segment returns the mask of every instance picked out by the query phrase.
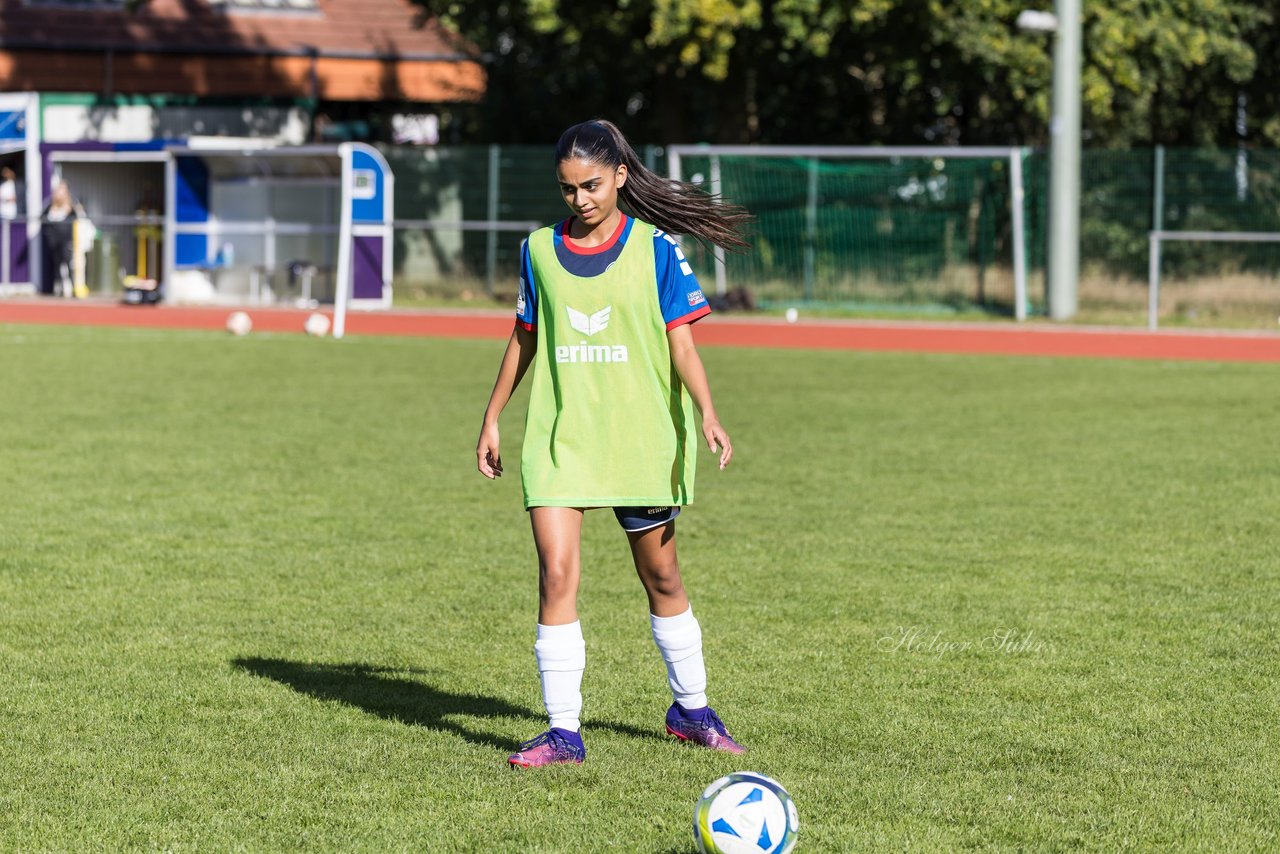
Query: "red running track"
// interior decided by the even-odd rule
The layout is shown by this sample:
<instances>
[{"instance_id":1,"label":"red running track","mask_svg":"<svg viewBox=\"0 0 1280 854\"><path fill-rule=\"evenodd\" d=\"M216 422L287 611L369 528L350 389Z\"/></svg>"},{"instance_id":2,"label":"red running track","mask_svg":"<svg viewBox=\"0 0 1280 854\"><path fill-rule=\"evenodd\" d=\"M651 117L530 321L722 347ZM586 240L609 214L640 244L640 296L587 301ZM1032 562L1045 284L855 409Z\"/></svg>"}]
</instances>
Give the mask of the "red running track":
<instances>
[{"instance_id":1,"label":"red running track","mask_svg":"<svg viewBox=\"0 0 1280 854\"><path fill-rule=\"evenodd\" d=\"M698 324L696 339L701 344L729 346L912 352L1260 362L1280 362L1280 335L1264 333L1162 331L1152 332L1094 328L983 324L819 320L788 323L781 320L714 316ZM141 306L48 300L0 300L0 323L223 329L231 308ZM347 334L502 339L510 335L513 319L507 312L439 311L399 311L347 314ZM301 333L308 311L274 308L247 309L256 331Z\"/></svg>"}]
</instances>

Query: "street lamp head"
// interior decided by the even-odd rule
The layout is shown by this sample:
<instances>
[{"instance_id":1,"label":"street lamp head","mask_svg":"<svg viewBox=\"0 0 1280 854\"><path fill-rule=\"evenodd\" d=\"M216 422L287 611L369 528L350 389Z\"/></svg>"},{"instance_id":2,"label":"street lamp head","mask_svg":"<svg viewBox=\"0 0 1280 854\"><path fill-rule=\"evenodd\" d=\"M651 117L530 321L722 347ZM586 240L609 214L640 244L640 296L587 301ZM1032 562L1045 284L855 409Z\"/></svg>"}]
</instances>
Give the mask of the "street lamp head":
<instances>
[{"instance_id":1,"label":"street lamp head","mask_svg":"<svg viewBox=\"0 0 1280 854\"><path fill-rule=\"evenodd\" d=\"M1032 10L1024 10L1017 15L1016 26L1021 30L1040 33L1055 33L1058 28L1058 20L1056 15L1051 12Z\"/></svg>"}]
</instances>

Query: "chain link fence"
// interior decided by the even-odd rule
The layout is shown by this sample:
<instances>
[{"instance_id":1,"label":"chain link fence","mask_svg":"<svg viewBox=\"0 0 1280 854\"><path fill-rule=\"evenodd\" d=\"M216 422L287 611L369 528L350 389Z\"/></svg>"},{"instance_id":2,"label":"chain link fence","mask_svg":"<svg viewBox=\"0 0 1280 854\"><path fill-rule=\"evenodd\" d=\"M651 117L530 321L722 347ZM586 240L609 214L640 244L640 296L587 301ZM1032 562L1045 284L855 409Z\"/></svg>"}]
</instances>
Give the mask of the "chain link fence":
<instances>
[{"instance_id":1,"label":"chain link fence","mask_svg":"<svg viewBox=\"0 0 1280 854\"><path fill-rule=\"evenodd\" d=\"M749 292L755 304L979 309L1013 314L1013 226L1008 159L961 159L940 148L929 156L840 161L810 157L717 157L716 177L726 198L749 208L756 216L750 253L726 255L724 285ZM513 300L517 286L520 242L530 230L568 216L557 190L552 146L384 147L396 177L394 283L397 304L412 304L414 297ZM1145 312L1151 232L1280 232L1280 150L1148 148L1082 151L1079 294L1082 314L1096 309ZM1168 242L1160 257L1162 313L1212 315L1239 307L1274 318L1280 310L1280 243ZM1045 311L1046 235L1049 205L1048 155L1029 150L1022 161L1028 301L1031 314ZM118 286L121 275L138 275L147 255L134 221L98 221L102 239L86 260L89 290L102 293ZM29 247L14 222L0 251L0 280L22 278L40 244ZM688 240L685 246L709 294L716 289L715 265L710 253ZM710 156L685 154L680 168L684 178L709 186L712 181ZM639 150L650 168L667 175L668 151L649 145Z\"/></svg>"},{"instance_id":2,"label":"chain link fence","mask_svg":"<svg viewBox=\"0 0 1280 854\"><path fill-rule=\"evenodd\" d=\"M757 216L751 253L726 257L726 286L748 289L760 304L974 307L1013 313L1012 234L1008 161L949 158L942 148L933 157L844 162L789 158L720 158L719 176L725 197L748 207ZM551 146L457 146L383 149L397 177L396 295L514 297L520 242L529 229L567 216L557 190ZM1149 149L1083 151L1081 173L1081 306L1144 306L1150 230L1280 231L1280 150ZM1280 246L1273 244L1170 244L1161 262L1174 311L1180 299L1203 303L1280 304ZM1031 313L1044 313L1049 190L1047 153L1029 151L1024 161L1026 248ZM709 184L709 159L685 156L683 177ZM709 286L714 274L710 254L689 246L698 273ZM640 149L648 165L666 175L666 151L653 146Z\"/></svg>"}]
</instances>

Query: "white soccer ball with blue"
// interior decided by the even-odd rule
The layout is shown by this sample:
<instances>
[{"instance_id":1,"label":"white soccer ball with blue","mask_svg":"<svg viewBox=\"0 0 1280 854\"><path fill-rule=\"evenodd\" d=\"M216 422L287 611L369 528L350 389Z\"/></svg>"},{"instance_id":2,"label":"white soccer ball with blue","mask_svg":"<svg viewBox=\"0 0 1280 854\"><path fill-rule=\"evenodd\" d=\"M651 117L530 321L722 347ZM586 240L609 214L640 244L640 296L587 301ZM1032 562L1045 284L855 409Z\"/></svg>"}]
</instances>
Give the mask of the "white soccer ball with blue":
<instances>
[{"instance_id":1,"label":"white soccer ball with blue","mask_svg":"<svg viewBox=\"0 0 1280 854\"><path fill-rule=\"evenodd\" d=\"M798 815L791 797L778 782L767 776L753 772L737 772L720 778L707 787L695 807L693 829L699 851L705 854L786 854L795 846L798 830Z\"/></svg>"}]
</instances>

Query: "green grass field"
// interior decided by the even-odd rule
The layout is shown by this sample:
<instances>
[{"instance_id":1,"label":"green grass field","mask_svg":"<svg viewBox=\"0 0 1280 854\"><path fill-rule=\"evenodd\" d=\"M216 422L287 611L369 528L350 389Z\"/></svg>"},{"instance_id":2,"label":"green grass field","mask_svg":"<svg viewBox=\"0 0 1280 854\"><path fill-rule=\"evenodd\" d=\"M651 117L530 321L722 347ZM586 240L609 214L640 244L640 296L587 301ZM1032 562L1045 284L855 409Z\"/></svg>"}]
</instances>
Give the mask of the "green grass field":
<instances>
[{"instance_id":1,"label":"green grass field","mask_svg":"<svg viewBox=\"0 0 1280 854\"><path fill-rule=\"evenodd\" d=\"M502 343L370 338L333 342L290 336L0 326L0 850L691 851L691 808L704 785L732 769L763 770L790 788L801 814L800 851L1100 850L1276 850L1280 793L1280 580L1279 366L707 349L703 352L737 456L725 473L703 455L697 503L679 522L682 567L705 635L713 703L751 752L741 759L684 748L662 735L666 674L648 633L645 601L610 513L588 514L581 609L588 648L584 767L512 772L505 754L544 727L532 652L537 572L516 476L523 396L511 404L502 428L509 477L492 484L474 472L474 440Z\"/></svg>"}]
</instances>

